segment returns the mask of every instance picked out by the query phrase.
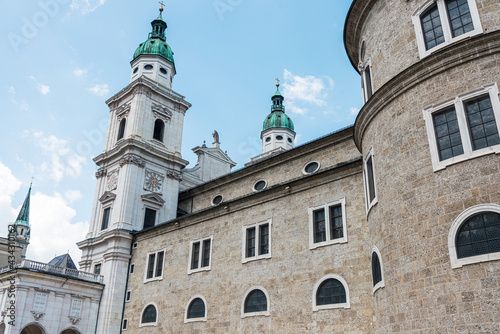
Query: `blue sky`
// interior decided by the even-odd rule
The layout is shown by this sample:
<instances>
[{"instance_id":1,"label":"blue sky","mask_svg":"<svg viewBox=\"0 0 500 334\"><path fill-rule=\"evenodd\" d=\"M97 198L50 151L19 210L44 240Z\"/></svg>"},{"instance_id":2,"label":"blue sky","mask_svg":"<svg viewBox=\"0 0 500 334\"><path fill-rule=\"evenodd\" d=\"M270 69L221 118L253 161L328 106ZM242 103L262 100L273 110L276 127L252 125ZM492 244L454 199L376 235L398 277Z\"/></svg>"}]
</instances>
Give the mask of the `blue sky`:
<instances>
[{"instance_id":1,"label":"blue sky","mask_svg":"<svg viewBox=\"0 0 500 334\"><path fill-rule=\"evenodd\" d=\"M43 0L30 2L14 0L3 0L0 16L2 70L0 80L0 97L2 118L0 136L0 232L5 236L8 223L14 220L28 189L30 180L34 177L31 214L32 240L27 256L32 259L47 262L54 256L68 251L77 262L80 258L80 252L74 243L84 238L87 232L94 195L96 166L91 159L103 150L109 110L104 101L129 84L132 55L139 44L146 40L151 29L150 22L159 14L157 1L77 0ZM211 143L213 129L220 134L221 147L241 168L252 157L261 153L260 133L263 120L270 111L271 97L275 90L275 78L279 77L287 111L294 121L298 145L352 124L362 104L359 76L349 63L343 45L343 24L351 1L327 0L306 1L292 0L201 0L192 1L166 0L163 17L168 23L167 41L174 51L177 73L172 87L194 106L186 113L182 154L192 167L197 159L190 149L204 142Z\"/></svg>"}]
</instances>

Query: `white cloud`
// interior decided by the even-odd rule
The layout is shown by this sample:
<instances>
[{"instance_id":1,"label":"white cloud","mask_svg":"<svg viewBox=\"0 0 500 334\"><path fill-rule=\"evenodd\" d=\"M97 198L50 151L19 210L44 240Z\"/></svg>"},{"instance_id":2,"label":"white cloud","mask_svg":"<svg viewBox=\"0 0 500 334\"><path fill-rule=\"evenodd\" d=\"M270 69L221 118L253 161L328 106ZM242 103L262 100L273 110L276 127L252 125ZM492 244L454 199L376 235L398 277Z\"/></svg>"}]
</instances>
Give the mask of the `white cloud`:
<instances>
[{"instance_id":1,"label":"white cloud","mask_svg":"<svg viewBox=\"0 0 500 334\"><path fill-rule=\"evenodd\" d=\"M47 175L57 183L58 183L66 176L70 176L75 177L81 174L82 165L87 162L85 158L73 152L69 147L67 140L57 138L53 135L46 136L41 131L32 133L35 140L35 145L41 148L43 153L48 156L49 156L50 160L43 163L40 167L40 171L45 175Z\"/></svg>"},{"instance_id":2,"label":"white cloud","mask_svg":"<svg viewBox=\"0 0 500 334\"><path fill-rule=\"evenodd\" d=\"M12 196L19 190L21 186L21 182L14 176L9 168L0 162L0 217L2 217L0 220L0 236L5 236L7 233L7 225L15 221L17 214L16 210L12 206Z\"/></svg>"},{"instance_id":3,"label":"white cloud","mask_svg":"<svg viewBox=\"0 0 500 334\"><path fill-rule=\"evenodd\" d=\"M98 96L103 96L108 94L109 93L109 89L107 84L96 84L96 85L90 88L89 87L89 91Z\"/></svg>"},{"instance_id":4,"label":"white cloud","mask_svg":"<svg viewBox=\"0 0 500 334\"><path fill-rule=\"evenodd\" d=\"M16 96L16 91L14 87L12 86L10 86L8 90L8 94L10 95L11 101L14 105L18 107L20 110L25 111L29 109L29 104L23 101L17 101Z\"/></svg>"},{"instance_id":5,"label":"white cloud","mask_svg":"<svg viewBox=\"0 0 500 334\"><path fill-rule=\"evenodd\" d=\"M85 69L75 68L75 70L73 70L73 75L79 79L81 79L86 78L87 74L87 70Z\"/></svg>"},{"instance_id":6,"label":"white cloud","mask_svg":"<svg viewBox=\"0 0 500 334\"><path fill-rule=\"evenodd\" d=\"M80 191L78 190L69 190L64 193L65 198L69 201L70 205L71 204L75 201L82 198L82 195Z\"/></svg>"},{"instance_id":7,"label":"white cloud","mask_svg":"<svg viewBox=\"0 0 500 334\"><path fill-rule=\"evenodd\" d=\"M88 231L89 226L89 222L80 222L72 223L72 219L76 216L76 211L70 207L61 195L57 192L54 196L50 196L40 193L35 193L31 198L30 214L31 236L30 244L28 248L27 258L37 261L44 262L48 262L57 255L69 253L77 265L81 258L81 252L76 245L76 242L84 240L85 236Z\"/></svg>"},{"instance_id":8,"label":"white cloud","mask_svg":"<svg viewBox=\"0 0 500 334\"><path fill-rule=\"evenodd\" d=\"M284 74L283 94L290 102L305 102L314 104L317 106L326 106L327 90L332 89L334 85L334 81L330 77L325 77L325 80L315 77L311 75L303 77L294 75L285 68Z\"/></svg>"},{"instance_id":9,"label":"white cloud","mask_svg":"<svg viewBox=\"0 0 500 334\"><path fill-rule=\"evenodd\" d=\"M305 108L299 107L292 101L288 101L286 104L286 111L290 111L289 112L294 114L298 114L302 115L307 113L309 109Z\"/></svg>"},{"instance_id":10,"label":"white cloud","mask_svg":"<svg viewBox=\"0 0 500 334\"><path fill-rule=\"evenodd\" d=\"M106 0L72 0L72 2L70 6L72 10L77 11L81 14L84 15L90 13L94 11L101 6L105 4Z\"/></svg>"},{"instance_id":11,"label":"white cloud","mask_svg":"<svg viewBox=\"0 0 500 334\"><path fill-rule=\"evenodd\" d=\"M50 87L47 85L42 84L38 82L38 80L33 76L28 77L33 80L37 85L36 87L39 92L43 95L47 95L50 91Z\"/></svg>"},{"instance_id":12,"label":"white cloud","mask_svg":"<svg viewBox=\"0 0 500 334\"><path fill-rule=\"evenodd\" d=\"M349 113L354 116L357 115L360 110L358 109L360 108L352 107L349 109Z\"/></svg>"}]
</instances>

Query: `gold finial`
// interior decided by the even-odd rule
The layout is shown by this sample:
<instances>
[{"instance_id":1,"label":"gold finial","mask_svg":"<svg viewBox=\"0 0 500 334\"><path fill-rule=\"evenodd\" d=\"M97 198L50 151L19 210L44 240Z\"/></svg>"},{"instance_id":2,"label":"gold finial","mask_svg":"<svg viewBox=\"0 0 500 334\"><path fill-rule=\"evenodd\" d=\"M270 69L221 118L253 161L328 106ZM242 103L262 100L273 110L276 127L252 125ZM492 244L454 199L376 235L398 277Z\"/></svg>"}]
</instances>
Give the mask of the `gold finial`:
<instances>
[{"instance_id":1,"label":"gold finial","mask_svg":"<svg viewBox=\"0 0 500 334\"><path fill-rule=\"evenodd\" d=\"M163 12L163 8L164 4L163 1L160 1L159 4L161 5L159 10L161 11L159 12Z\"/></svg>"},{"instance_id":2,"label":"gold finial","mask_svg":"<svg viewBox=\"0 0 500 334\"><path fill-rule=\"evenodd\" d=\"M278 77L276 79L277 82L276 85L278 88L280 85L279 81L280 83L280 81Z\"/></svg>"},{"instance_id":3,"label":"gold finial","mask_svg":"<svg viewBox=\"0 0 500 334\"><path fill-rule=\"evenodd\" d=\"M35 177L31 177L31 181L30 186L32 185L34 178Z\"/></svg>"}]
</instances>

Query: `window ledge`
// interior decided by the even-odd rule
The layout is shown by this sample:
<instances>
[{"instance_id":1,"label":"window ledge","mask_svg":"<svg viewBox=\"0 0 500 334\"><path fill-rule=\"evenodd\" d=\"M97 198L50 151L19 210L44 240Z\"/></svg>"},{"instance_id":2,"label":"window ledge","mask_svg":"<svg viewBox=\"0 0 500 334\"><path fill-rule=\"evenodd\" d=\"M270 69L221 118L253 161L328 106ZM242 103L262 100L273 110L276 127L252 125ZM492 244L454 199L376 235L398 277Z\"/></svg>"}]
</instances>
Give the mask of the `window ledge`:
<instances>
[{"instance_id":1,"label":"window ledge","mask_svg":"<svg viewBox=\"0 0 500 334\"><path fill-rule=\"evenodd\" d=\"M464 154L445 160L437 162L433 167L434 173L445 169L449 166L456 164L473 159L487 155L492 154L500 154L500 145L494 145L496 146L487 147L473 152L469 155Z\"/></svg>"},{"instance_id":2,"label":"window ledge","mask_svg":"<svg viewBox=\"0 0 500 334\"><path fill-rule=\"evenodd\" d=\"M457 259L452 259L451 267L454 269L460 268L464 266L465 265L487 262L491 261L500 260L500 252L496 252L498 253L492 253L474 256L465 258ZM456 249L454 248L450 250L450 252L454 252L455 255L456 253Z\"/></svg>"},{"instance_id":3,"label":"window ledge","mask_svg":"<svg viewBox=\"0 0 500 334\"><path fill-rule=\"evenodd\" d=\"M138 326L141 327L155 327L157 326L157 322L153 322L155 323L142 323Z\"/></svg>"},{"instance_id":4,"label":"window ledge","mask_svg":"<svg viewBox=\"0 0 500 334\"><path fill-rule=\"evenodd\" d=\"M347 243L347 238L345 235L345 237L322 242L318 243L313 243L315 244L310 245L310 250L316 249L319 248L336 244L342 244Z\"/></svg>"},{"instance_id":5,"label":"window ledge","mask_svg":"<svg viewBox=\"0 0 500 334\"><path fill-rule=\"evenodd\" d=\"M207 267L205 267L196 269L192 269L188 270L188 275L189 275L201 272L206 272L211 270L211 267L209 266Z\"/></svg>"},{"instance_id":6,"label":"window ledge","mask_svg":"<svg viewBox=\"0 0 500 334\"><path fill-rule=\"evenodd\" d=\"M246 258L242 259L242 263L253 262L251 261L256 261L264 259L269 259L271 258L271 254L266 254L264 255L263 255L251 257Z\"/></svg>"},{"instance_id":7,"label":"window ledge","mask_svg":"<svg viewBox=\"0 0 500 334\"><path fill-rule=\"evenodd\" d=\"M146 283L144 284L152 282L159 281L163 280L163 276L154 278L146 279L145 279L143 283Z\"/></svg>"},{"instance_id":8,"label":"window ledge","mask_svg":"<svg viewBox=\"0 0 500 334\"><path fill-rule=\"evenodd\" d=\"M317 306L319 305L314 305L313 310L315 312L322 311L320 310L337 309L350 309L350 305L347 303L341 303L337 304L333 304L323 305Z\"/></svg>"},{"instance_id":9,"label":"window ledge","mask_svg":"<svg viewBox=\"0 0 500 334\"><path fill-rule=\"evenodd\" d=\"M188 323L203 322L207 322L207 318L205 317L201 318L198 318L186 319L185 318L184 323Z\"/></svg>"},{"instance_id":10,"label":"window ledge","mask_svg":"<svg viewBox=\"0 0 500 334\"><path fill-rule=\"evenodd\" d=\"M262 316L268 317L270 316L270 312L268 311L262 311L264 312L259 312L243 313L241 316L242 319L245 318L257 317Z\"/></svg>"},{"instance_id":11,"label":"window ledge","mask_svg":"<svg viewBox=\"0 0 500 334\"><path fill-rule=\"evenodd\" d=\"M385 287L385 284L383 280L382 281L377 283L373 288L372 294L373 293L374 295L376 291Z\"/></svg>"}]
</instances>

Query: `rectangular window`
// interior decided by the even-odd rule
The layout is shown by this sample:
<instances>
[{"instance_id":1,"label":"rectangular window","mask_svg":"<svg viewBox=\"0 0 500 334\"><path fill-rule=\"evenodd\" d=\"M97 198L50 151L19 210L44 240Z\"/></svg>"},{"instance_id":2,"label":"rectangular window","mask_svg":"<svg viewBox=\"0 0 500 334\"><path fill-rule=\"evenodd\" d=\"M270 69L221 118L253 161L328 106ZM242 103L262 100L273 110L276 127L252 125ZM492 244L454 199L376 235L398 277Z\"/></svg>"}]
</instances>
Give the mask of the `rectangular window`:
<instances>
[{"instance_id":1,"label":"rectangular window","mask_svg":"<svg viewBox=\"0 0 500 334\"><path fill-rule=\"evenodd\" d=\"M47 295L46 293L36 292L33 307L33 311L37 312L41 312L45 311L46 304L47 300Z\"/></svg>"},{"instance_id":2,"label":"rectangular window","mask_svg":"<svg viewBox=\"0 0 500 334\"><path fill-rule=\"evenodd\" d=\"M131 291L127 291L126 293L126 297L125 301L127 302L131 300Z\"/></svg>"},{"instance_id":3,"label":"rectangular window","mask_svg":"<svg viewBox=\"0 0 500 334\"><path fill-rule=\"evenodd\" d=\"M165 250L154 252L148 254L145 281L163 279L163 270Z\"/></svg>"},{"instance_id":4,"label":"rectangular window","mask_svg":"<svg viewBox=\"0 0 500 334\"><path fill-rule=\"evenodd\" d=\"M500 153L500 139L499 135L500 105L498 97L498 89L496 84L492 84L474 92L468 93L424 110L424 114L429 140L434 171L442 169L449 165L486 154L495 153Z\"/></svg>"},{"instance_id":5,"label":"rectangular window","mask_svg":"<svg viewBox=\"0 0 500 334\"><path fill-rule=\"evenodd\" d=\"M422 58L441 48L457 41L483 32L478 11L477 12L476 0L437 0L427 2L416 11L412 16L413 23L415 28L420 56Z\"/></svg>"},{"instance_id":6,"label":"rectangular window","mask_svg":"<svg viewBox=\"0 0 500 334\"><path fill-rule=\"evenodd\" d=\"M127 330L128 323L128 319L124 319L123 322L122 328L123 330Z\"/></svg>"},{"instance_id":7,"label":"rectangular window","mask_svg":"<svg viewBox=\"0 0 500 334\"><path fill-rule=\"evenodd\" d=\"M363 100L365 103L370 99L373 94L372 76L371 71L371 60L368 60L364 63L363 68L361 74L362 84L363 96Z\"/></svg>"},{"instance_id":8,"label":"rectangular window","mask_svg":"<svg viewBox=\"0 0 500 334\"><path fill-rule=\"evenodd\" d=\"M101 271L101 264L95 264L94 269L94 274L99 275L100 275Z\"/></svg>"},{"instance_id":9,"label":"rectangular window","mask_svg":"<svg viewBox=\"0 0 500 334\"><path fill-rule=\"evenodd\" d=\"M190 264L188 270L188 274L201 271L207 271L211 269L211 258L212 236L206 238L190 242Z\"/></svg>"},{"instance_id":10,"label":"rectangular window","mask_svg":"<svg viewBox=\"0 0 500 334\"><path fill-rule=\"evenodd\" d=\"M315 207L309 209L310 239L310 249L312 249L323 246L328 245L347 242L347 237L345 211L345 200L343 197L342 199L328 203Z\"/></svg>"},{"instance_id":11,"label":"rectangular window","mask_svg":"<svg viewBox=\"0 0 500 334\"><path fill-rule=\"evenodd\" d=\"M106 208L105 210L104 208L102 220L101 230L104 230L108 228L110 213L110 208Z\"/></svg>"},{"instance_id":12,"label":"rectangular window","mask_svg":"<svg viewBox=\"0 0 500 334\"><path fill-rule=\"evenodd\" d=\"M81 317L81 313L83 304L83 300L81 299L75 299L77 298L73 299L72 300L70 312L70 316L73 317Z\"/></svg>"},{"instance_id":13,"label":"rectangular window","mask_svg":"<svg viewBox=\"0 0 500 334\"><path fill-rule=\"evenodd\" d=\"M243 227L243 251L242 262L244 263L249 261L254 260L271 257L271 220L270 220L246 226Z\"/></svg>"},{"instance_id":14,"label":"rectangular window","mask_svg":"<svg viewBox=\"0 0 500 334\"><path fill-rule=\"evenodd\" d=\"M148 208L145 208L144 223L144 229L155 226L156 215L156 211Z\"/></svg>"},{"instance_id":15,"label":"rectangular window","mask_svg":"<svg viewBox=\"0 0 500 334\"><path fill-rule=\"evenodd\" d=\"M371 149L366 156L364 160L364 172L365 186L366 206L367 212L377 203L376 188L375 178L374 165L373 154L373 150Z\"/></svg>"},{"instance_id":16,"label":"rectangular window","mask_svg":"<svg viewBox=\"0 0 500 334\"><path fill-rule=\"evenodd\" d=\"M130 274L133 274L135 269L135 264L131 264L130 267Z\"/></svg>"}]
</instances>

